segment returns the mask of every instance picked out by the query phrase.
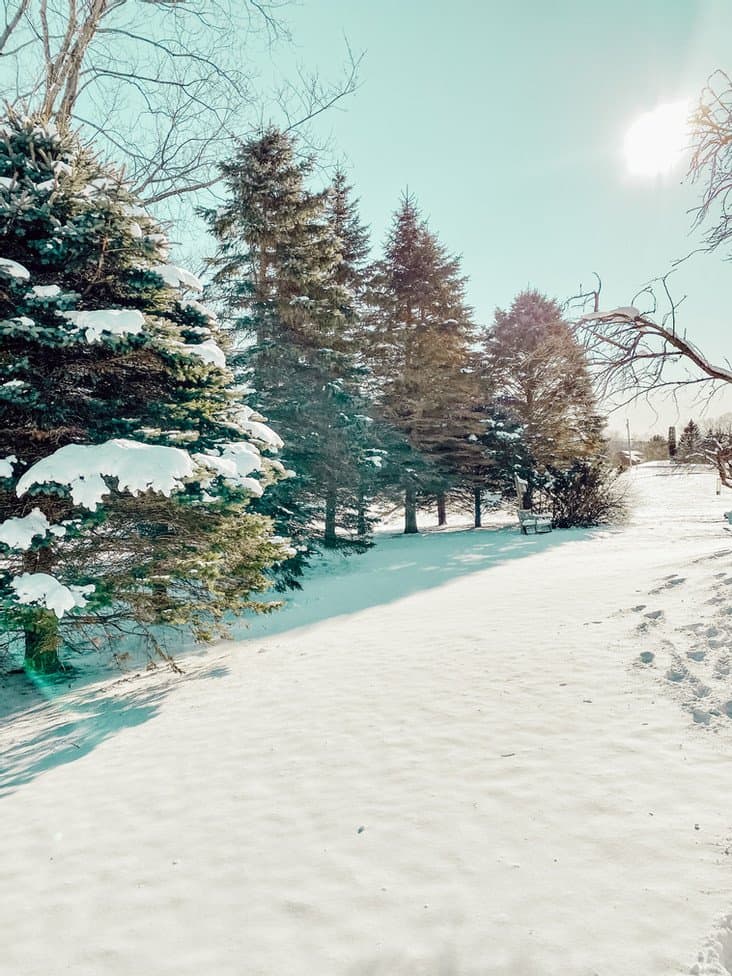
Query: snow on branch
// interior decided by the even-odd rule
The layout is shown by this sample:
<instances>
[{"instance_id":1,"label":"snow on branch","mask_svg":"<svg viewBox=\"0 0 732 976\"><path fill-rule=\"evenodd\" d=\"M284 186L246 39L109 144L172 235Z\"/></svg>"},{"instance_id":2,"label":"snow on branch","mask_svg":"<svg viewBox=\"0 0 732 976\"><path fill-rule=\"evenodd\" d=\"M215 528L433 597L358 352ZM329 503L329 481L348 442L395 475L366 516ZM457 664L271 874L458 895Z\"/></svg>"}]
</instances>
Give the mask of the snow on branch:
<instances>
[{"instance_id":1,"label":"snow on branch","mask_svg":"<svg viewBox=\"0 0 732 976\"><path fill-rule=\"evenodd\" d=\"M30 547L34 538L45 538L51 526L45 515L36 506L27 516L10 518L0 523L0 543L11 549L25 551ZM61 527L56 527L62 535L65 530Z\"/></svg>"},{"instance_id":2,"label":"snow on branch","mask_svg":"<svg viewBox=\"0 0 732 976\"><path fill-rule=\"evenodd\" d=\"M66 311L59 313L79 329L84 331L87 343L92 343L100 340L103 333L117 336L136 335L140 333L145 323L144 317L140 311L132 309L100 309L84 311Z\"/></svg>"},{"instance_id":3,"label":"snow on branch","mask_svg":"<svg viewBox=\"0 0 732 976\"><path fill-rule=\"evenodd\" d=\"M66 612L76 607L82 607L86 605L86 596L94 591L94 584L66 586L54 577L45 573L24 573L12 580L10 585L15 590L19 604L33 604L42 606L52 611L59 618L63 617Z\"/></svg>"},{"instance_id":4,"label":"snow on branch","mask_svg":"<svg viewBox=\"0 0 732 976\"><path fill-rule=\"evenodd\" d=\"M11 259L0 258L0 274L6 275L18 280L29 280L30 276L30 271L21 264Z\"/></svg>"},{"instance_id":5,"label":"snow on branch","mask_svg":"<svg viewBox=\"0 0 732 976\"><path fill-rule=\"evenodd\" d=\"M162 264L150 268L155 274L159 275L168 286L176 289L191 290L197 293L203 292L203 286L200 280L194 275L186 270L171 264Z\"/></svg>"},{"instance_id":6,"label":"snow on branch","mask_svg":"<svg viewBox=\"0 0 732 976\"><path fill-rule=\"evenodd\" d=\"M128 491L134 495L150 491L158 492L167 497L184 488L186 482L195 479L195 465L189 454L178 448L145 444L125 439L115 439L96 445L67 445L39 461L26 471L19 480L15 490L19 498L33 487L49 484L58 484L70 487L73 502L93 512L110 489L104 478L116 478L118 491Z\"/></svg>"}]
</instances>

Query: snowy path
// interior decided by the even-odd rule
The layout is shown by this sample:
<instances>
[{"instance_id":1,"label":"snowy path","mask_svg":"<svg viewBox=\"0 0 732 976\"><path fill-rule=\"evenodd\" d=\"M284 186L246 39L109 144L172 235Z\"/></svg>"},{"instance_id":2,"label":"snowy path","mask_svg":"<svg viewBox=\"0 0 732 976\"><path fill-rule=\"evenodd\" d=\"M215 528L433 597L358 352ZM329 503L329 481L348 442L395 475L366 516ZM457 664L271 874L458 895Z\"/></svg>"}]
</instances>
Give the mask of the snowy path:
<instances>
[{"instance_id":1,"label":"snowy path","mask_svg":"<svg viewBox=\"0 0 732 976\"><path fill-rule=\"evenodd\" d=\"M715 498L710 473L669 478L663 469L644 468L635 473L642 505L632 525L620 531L570 532L521 541L514 533L460 533L388 541L361 561L315 583L289 621L318 617L317 602L328 591L346 612L305 628L286 630L286 613L242 646L221 647L172 689L154 678L72 693L64 700L15 719L0 738L9 757L0 841L3 946L0 971L9 976L134 976L658 976L689 973L718 916L732 909L732 723L725 711L729 683L723 665L732 637L725 580L732 580L732 539L718 516L730 500ZM732 973L732 939L721 932L698 973ZM50 723L60 750L34 766L24 743L35 734L38 748ZM390 580L419 577L411 593L386 603ZM639 663L644 649L657 655L650 666Z\"/></svg>"}]
</instances>

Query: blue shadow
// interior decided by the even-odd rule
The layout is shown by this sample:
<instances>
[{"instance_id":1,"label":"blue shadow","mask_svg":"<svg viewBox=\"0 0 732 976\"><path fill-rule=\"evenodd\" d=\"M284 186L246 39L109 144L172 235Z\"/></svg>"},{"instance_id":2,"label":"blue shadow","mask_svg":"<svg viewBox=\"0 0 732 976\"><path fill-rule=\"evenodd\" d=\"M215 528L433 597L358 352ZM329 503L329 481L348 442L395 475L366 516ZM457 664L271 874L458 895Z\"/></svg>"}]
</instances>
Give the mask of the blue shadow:
<instances>
[{"instance_id":1,"label":"blue shadow","mask_svg":"<svg viewBox=\"0 0 732 976\"><path fill-rule=\"evenodd\" d=\"M230 626L235 639L248 640L278 634L314 624L329 618L349 614L396 601L409 595L445 584L462 576L482 571L512 560L524 558L560 546L573 544L613 530L608 528L558 530L548 533L524 535L513 528L428 532L418 535L377 535L375 546L364 554L351 556L327 555L316 560L305 573L302 590L282 595L286 605L271 614L241 618Z\"/></svg>"}]
</instances>

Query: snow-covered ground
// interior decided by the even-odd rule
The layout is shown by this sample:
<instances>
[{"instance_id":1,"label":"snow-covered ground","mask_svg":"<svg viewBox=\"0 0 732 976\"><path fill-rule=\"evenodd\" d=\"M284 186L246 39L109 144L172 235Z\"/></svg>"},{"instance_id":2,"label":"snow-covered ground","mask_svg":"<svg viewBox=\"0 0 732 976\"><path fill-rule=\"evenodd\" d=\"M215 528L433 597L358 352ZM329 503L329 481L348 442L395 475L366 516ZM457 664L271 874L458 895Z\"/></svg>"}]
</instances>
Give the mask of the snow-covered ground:
<instances>
[{"instance_id":1,"label":"snow-covered ground","mask_svg":"<svg viewBox=\"0 0 732 976\"><path fill-rule=\"evenodd\" d=\"M732 958L732 532L720 516L732 499L718 496L709 469L678 473L659 463L630 473L639 504L629 526L521 537L514 528L385 538L366 556L323 566L287 610L254 624L248 638L186 661L186 675L146 674L81 686L19 689L17 678L0 687L5 721L0 737L2 975L21 976L400 976L729 976Z\"/></svg>"}]
</instances>

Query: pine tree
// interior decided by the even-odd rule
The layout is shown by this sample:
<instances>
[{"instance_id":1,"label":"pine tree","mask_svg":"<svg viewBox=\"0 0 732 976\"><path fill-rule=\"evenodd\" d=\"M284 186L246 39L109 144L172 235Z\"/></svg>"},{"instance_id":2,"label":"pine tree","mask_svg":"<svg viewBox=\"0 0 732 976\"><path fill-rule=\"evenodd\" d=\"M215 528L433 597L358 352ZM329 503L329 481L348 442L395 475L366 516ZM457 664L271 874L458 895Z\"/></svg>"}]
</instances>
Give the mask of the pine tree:
<instances>
[{"instance_id":1,"label":"pine tree","mask_svg":"<svg viewBox=\"0 0 732 976\"><path fill-rule=\"evenodd\" d=\"M453 482L455 469L469 467L465 455L476 461L482 456L478 392L470 366L473 335L472 313L465 300L465 281L457 258L449 256L422 217L413 199L406 194L394 218L386 244L384 258L375 265L371 288L370 359L376 379L378 406L384 418L405 435L415 452L414 464L405 465L402 485L405 494L406 532L417 532L416 505L418 494L441 494Z\"/></svg>"},{"instance_id":2,"label":"pine tree","mask_svg":"<svg viewBox=\"0 0 732 976\"><path fill-rule=\"evenodd\" d=\"M676 457L676 461L683 463L701 463L706 459L705 446L705 439L697 423L692 418L684 428L678 442Z\"/></svg>"},{"instance_id":3,"label":"pine tree","mask_svg":"<svg viewBox=\"0 0 732 976\"><path fill-rule=\"evenodd\" d=\"M233 160L221 167L229 198L222 208L208 218L218 242L214 276L238 341L248 345L239 359L240 368L252 378L257 392L249 402L272 420L286 441L286 458L293 475L268 493L259 505L296 544L299 555L284 565L284 583L294 584L324 522L326 543L339 542L336 529L350 527L337 513L342 494L353 495L359 480L359 450L362 408L357 396L352 349L361 263L366 243L344 180L339 176L333 189L315 193L306 189L313 167L313 159L298 159L292 137L270 128L257 137L239 145Z\"/></svg>"},{"instance_id":4,"label":"pine tree","mask_svg":"<svg viewBox=\"0 0 732 976\"><path fill-rule=\"evenodd\" d=\"M551 467L570 466L576 459L589 457L601 450L603 421L597 411L590 378L582 349L575 340L558 304L535 290L526 290L518 295L508 311L496 310L494 326L484 339L489 371L496 390L496 403L521 429L521 438L539 474Z\"/></svg>"},{"instance_id":5,"label":"pine tree","mask_svg":"<svg viewBox=\"0 0 732 976\"><path fill-rule=\"evenodd\" d=\"M165 233L126 190L122 176L84 150L75 137L41 120L10 115L0 129L0 468L0 626L6 634L23 636L27 667L48 671L60 668L59 649L83 626L115 628L123 622L191 626L199 637L208 637L226 612L266 608L257 594L268 586L264 571L285 554L267 519L247 513L247 505L276 475L277 462L266 461L258 450L280 447L280 439L238 400L213 316L185 293L201 290L196 277L168 263Z\"/></svg>"}]
</instances>

